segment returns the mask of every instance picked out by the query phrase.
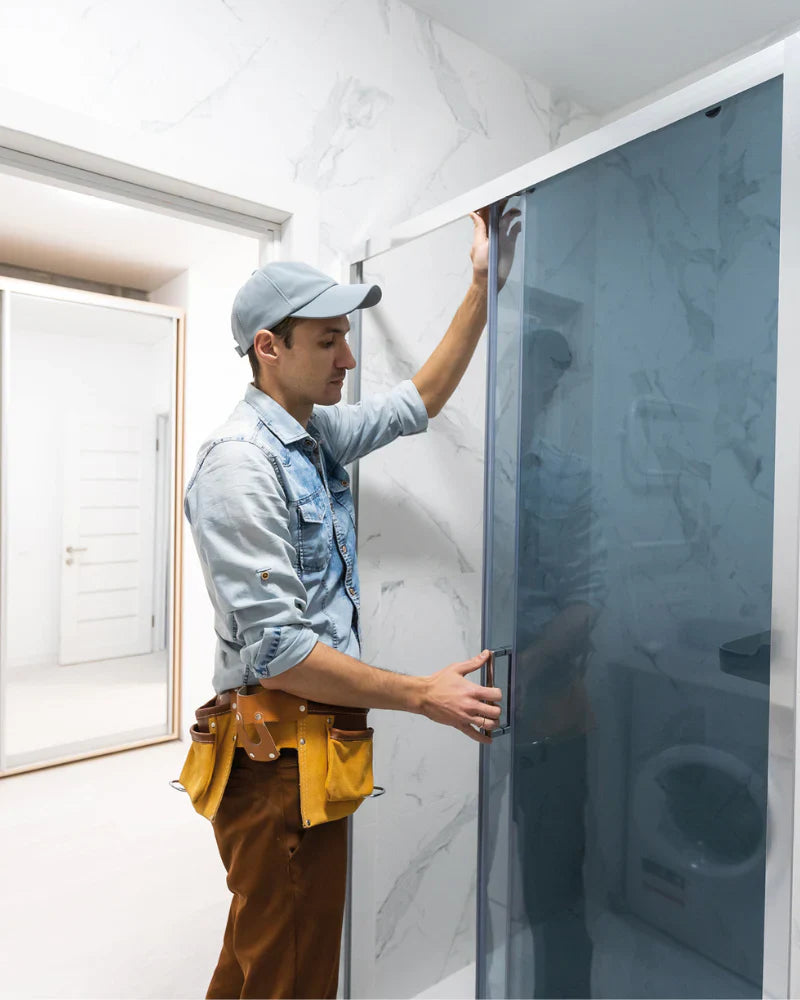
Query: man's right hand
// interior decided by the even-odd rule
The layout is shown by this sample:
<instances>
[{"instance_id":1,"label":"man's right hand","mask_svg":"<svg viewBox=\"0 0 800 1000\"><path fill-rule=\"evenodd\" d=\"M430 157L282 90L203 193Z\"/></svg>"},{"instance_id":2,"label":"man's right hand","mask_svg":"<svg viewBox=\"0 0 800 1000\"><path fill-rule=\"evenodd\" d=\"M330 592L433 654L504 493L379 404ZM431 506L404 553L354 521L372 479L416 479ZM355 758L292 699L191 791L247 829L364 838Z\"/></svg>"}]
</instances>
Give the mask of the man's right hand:
<instances>
[{"instance_id":1,"label":"man's right hand","mask_svg":"<svg viewBox=\"0 0 800 1000\"><path fill-rule=\"evenodd\" d=\"M484 687L466 679L466 675L480 669L489 660L490 652L485 650L477 656L467 661L450 664L442 670L423 679L425 683L420 712L433 721L456 728L478 742L489 745L492 739L487 733L495 729L502 712L498 704L502 698L501 689L494 687Z\"/></svg>"}]
</instances>

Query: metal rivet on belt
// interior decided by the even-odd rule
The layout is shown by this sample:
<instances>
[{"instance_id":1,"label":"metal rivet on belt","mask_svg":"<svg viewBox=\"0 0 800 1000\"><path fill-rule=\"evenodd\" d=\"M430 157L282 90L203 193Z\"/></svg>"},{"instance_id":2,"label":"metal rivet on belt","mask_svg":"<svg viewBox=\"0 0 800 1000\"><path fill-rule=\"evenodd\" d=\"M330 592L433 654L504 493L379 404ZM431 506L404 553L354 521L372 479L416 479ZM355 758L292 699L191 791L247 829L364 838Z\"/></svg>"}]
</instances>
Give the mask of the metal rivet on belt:
<instances>
[{"instance_id":1,"label":"metal rivet on belt","mask_svg":"<svg viewBox=\"0 0 800 1000\"><path fill-rule=\"evenodd\" d=\"M215 729L216 725L214 721L210 722L210 727L212 730Z\"/></svg>"},{"instance_id":2,"label":"metal rivet on belt","mask_svg":"<svg viewBox=\"0 0 800 1000\"><path fill-rule=\"evenodd\" d=\"M241 716L238 712L236 715L236 717L237 721L241 721Z\"/></svg>"},{"instance_id":3,"label":"metal rivet on belt","mask_svg":"<svg viewBox=\"0 0 800 1000\"><path fill-rule=\"evenodd\" d=\"M306 706L304 705L300 705L299 707L299 711L301 712L305 712L306 710Z\"/></svg>"},{"instance_id":4,"label":"metal rivet on belt","mask_svg":"<svg viewBox=\"0 0 800 1000\"><path fill-rule=\"evenodd\" d=\"M255 720L260 721L262 717L261 713L256 713L255 716Z\"/></svg>"},{"instance_id":5,"label":"metal rivet on belt","mask_svg":"<svg viewBox=\"0 0 800 1000\"><path fill-rule=\"evenodd\" d=\"M300 738L299 743L301 746L306 744L304 743L306 742L304 738Z\"/></svg>"},{"instance_id":6,"label":"metal rivet on belt","mask_svg":"<svg viewBox=\"0 0 800 1000\"><path fill-rule=\"evenodd\" d=\"M236 710L237 706L236 702L233 702L231 707L232 707L233 710Z\"/></svg>"},{"instance_id":7,"label":"metal rivet on belt","mask_svg":"<svg viewBox=\"0 0 800 1000\"><path fill-rule=\"evenodd\" d=\"M328 717L326 720L328 724L331 724L333 720L332 719L331 717Z\"/></svg>"},{"instance_id":8,"label":"metal rivet on belt","mask_svg":"<svg viewBox=\"0 0 800 1000\"><path fill-rule=\"evenodd\" d=\"M255 757L254 753L250 752L249 755L252 759L255 759Z\"/></svg>"},{"instance_id":9,"label":"metal rivet on belt","mask_svg":"<svg viewBox=\"0 0 800 1000\"><path fill-rule=\"evenodd\" d=\"M270 753L269 756L270 759L272 759L276 756L275 755L274 753Z\"/></svg>"},{"instance_id":10,"label":"metal rivet on belt","mask_svg":"<svg viewBox=\"0 0 800 1000\"><path fill-rule=\"evenodd\" d=\"M305 824L306 826L310 826L311 825L311 821L310 820L306 820Z\"/></svg>"}]
</instances>

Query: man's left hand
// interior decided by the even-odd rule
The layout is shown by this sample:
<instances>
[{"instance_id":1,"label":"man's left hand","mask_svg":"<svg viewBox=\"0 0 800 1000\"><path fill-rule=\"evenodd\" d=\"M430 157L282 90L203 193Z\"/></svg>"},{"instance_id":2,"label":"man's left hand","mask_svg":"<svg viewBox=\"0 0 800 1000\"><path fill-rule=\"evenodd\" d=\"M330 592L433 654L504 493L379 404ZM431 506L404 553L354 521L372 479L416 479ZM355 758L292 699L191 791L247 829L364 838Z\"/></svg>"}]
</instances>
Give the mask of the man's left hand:
<instances>
[{"instance_id":1,"label":"man's left hand","mask_svg":"<svg viewBox=\"0 0 800 1000\"><path fill-rule=\"evenodd\" d=\"M516 241L521 229L520 209L505 210L508 198L500 203L501 215L499 225L498 291L504 286L513 264ZM488 281L489 253L489 239L488 232L490 213L489 206L469 214L474 224L473 244L470 252L473 268L473 279L475 283L485 285Z\"/></svg>"}]
</instances>

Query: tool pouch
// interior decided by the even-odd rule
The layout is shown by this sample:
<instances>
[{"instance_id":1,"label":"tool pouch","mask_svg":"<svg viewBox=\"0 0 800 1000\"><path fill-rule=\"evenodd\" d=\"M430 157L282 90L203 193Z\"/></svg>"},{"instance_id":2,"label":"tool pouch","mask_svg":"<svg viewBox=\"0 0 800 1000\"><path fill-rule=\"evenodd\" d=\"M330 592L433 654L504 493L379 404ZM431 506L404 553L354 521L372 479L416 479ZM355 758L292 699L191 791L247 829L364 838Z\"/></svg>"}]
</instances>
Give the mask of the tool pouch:
<instances>
[{"instance_id":1,"label":"tool pouch","mask_svg":"<svg viewBox=\"0 0 800 1000\"><path fill-rule=\"evenodd\" d=\"M236 744L236 731L230 703L214 697L196 711L196 722L190 729L191 744L178 780L188 794L196 811L208 819L213 821L222 798L231 770Z\"/></svg>"},{"instance_id":2,"label":"tool pouch","mask_svg":"<svg viewBox=\"0 0 800 1000\"><path fill-rule=\"evenodd\" d=\"M328 762L325 786L327 801L338 802L360 799L372 794L374 788L373 775L373 729L345 730L331 726L328 730Z\"/></svg>"}]
</instances>

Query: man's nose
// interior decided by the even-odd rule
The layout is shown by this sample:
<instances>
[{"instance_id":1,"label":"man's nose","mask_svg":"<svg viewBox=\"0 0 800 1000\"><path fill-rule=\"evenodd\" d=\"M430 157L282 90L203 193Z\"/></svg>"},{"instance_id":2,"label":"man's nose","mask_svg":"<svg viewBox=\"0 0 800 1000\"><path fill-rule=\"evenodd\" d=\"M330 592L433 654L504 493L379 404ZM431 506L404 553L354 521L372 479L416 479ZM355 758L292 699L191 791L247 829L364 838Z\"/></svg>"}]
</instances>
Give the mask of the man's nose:
<instances>
[{"instance_id":1,"label":"man's nose","mask_svg":"<svg viewBox=\"0 0 800 1000\"><path fill-rule=\"evenodd\" d=\"M337 359L337 367L349 370L356 368L357 363L351 350L349 344L345 343L341 354Z\"/></svg>"}]
</instances>

